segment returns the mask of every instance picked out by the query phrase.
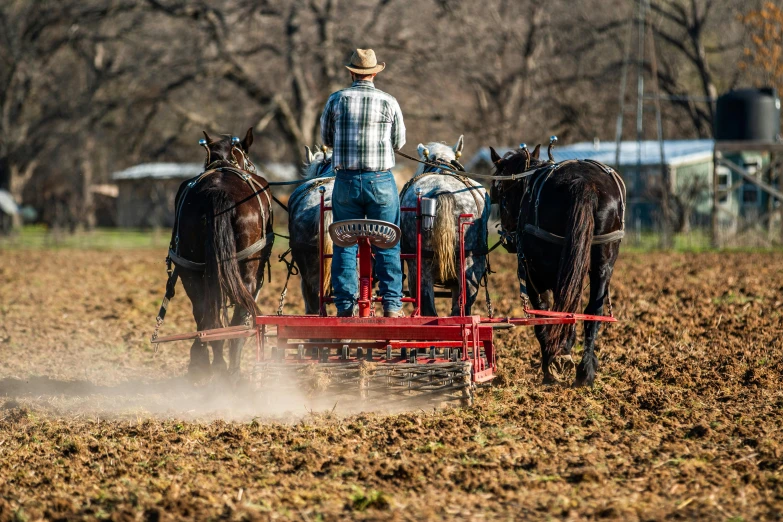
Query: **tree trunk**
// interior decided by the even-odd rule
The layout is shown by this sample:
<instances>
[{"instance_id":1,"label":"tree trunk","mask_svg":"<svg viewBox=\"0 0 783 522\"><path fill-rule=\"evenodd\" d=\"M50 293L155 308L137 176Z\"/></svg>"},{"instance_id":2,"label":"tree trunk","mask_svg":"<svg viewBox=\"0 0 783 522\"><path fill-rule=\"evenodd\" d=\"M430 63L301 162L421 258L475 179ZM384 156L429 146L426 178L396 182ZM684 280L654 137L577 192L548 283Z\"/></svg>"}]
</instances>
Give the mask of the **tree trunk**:
<instances>
[{"instance_id":1,"label":"tree trunk","mask_svg":"<svg viewBox=\"0 0 783 522\"><path fill-rule=\"evenodd\" d=\"M38 160L33 160L23 168L16 164L11 164L9 169L10 177L9 191L18 205L22 205L25 187L31 178L39 163Z\"/></svg>"},{"instance_id":2,"label":"tree trunk","mask_svg":"<svg viewBox=\"0 0 783 522\"><path fill-rule=\"evenodd\" d=\"M686 204L686 205L681 206L679 214L679 221L677 229L677 233L682 234L686 234L690 232L691 226L690 228L691 215L693 210L692 206Z\"/></svg>"},{"instance_id":3,"label":"tree trunk","mask_svg":"<svg viewBox=\"0 0 783 522\"><path fill-rule=\"evenodd\" d=\"M83 227L87 230L91 230L95 228L96 222L94 195L92 191L92 187L94 179L94 171L96 159L95 148L95 138L89 135L85 140L81 163L82 167L81 205L82 207L78 220Z\"/></svg>"},{"instance_id":4,"label":"tree trunk","mask_svg":"<svg viewBox=\"0 0 783 522\"><path fill-rule=\"evenodd\" d=\"M0 157L0 190L10 190L10 161L8 156L4 155Z\"/></svg>"}]
</instances>

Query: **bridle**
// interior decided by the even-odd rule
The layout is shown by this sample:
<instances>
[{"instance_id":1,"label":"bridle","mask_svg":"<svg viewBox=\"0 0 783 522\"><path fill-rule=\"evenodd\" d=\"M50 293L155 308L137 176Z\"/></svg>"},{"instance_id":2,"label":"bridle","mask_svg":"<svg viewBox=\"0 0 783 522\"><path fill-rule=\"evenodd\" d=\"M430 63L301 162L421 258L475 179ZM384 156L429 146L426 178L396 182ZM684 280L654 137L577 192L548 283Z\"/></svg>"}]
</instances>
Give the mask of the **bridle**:
<instances>
[{"instance_id":1,"label":"bridle","mask_svg":"<svg viewBox=\"0 0 783 522\"><path fill-rule=\"evenodd\" d=\"M441 171L446 171L455 174L459 174L469 176L479 176L476 174L466 172L464 167L460 164L459 159L461 156L461 151L455 151L455 160L446 161L436 157L434 161L430 160L429 150L424 147L423 152L425 160L421 160L412 156L406 154L396 149L395 153L400 156L426 166L422 173L429 173Z\"/></svg>"},{"instance_id":2,"label":"bridle","mask_svg":"<svg viewBox=\"0 0 783 522\"><path fill-rule=\"evenodd\" d=\"M515 216L507 216L508 212L508 199L513 188L518 183L523 183L526 185L522 189L522 194L520 197L520 207L526 191L527 177L521 177L511 181L511 187L506 188L502 185L509 180L501 179L492 182L492 187L491 197L497 196L500 215L499 232L501 243L507 251L512 252L516 251L516 228L517 220ZM532 156L526 145L527 144L520 144L521 152L525 157L525 163L523 172L530 172L531 168ZM495 161L496 174L506 171L500 164L510 156L506 156ZM510 221L510 225L507 229L504 223L504 218Z\"/></svg>"},{"instance_id":3,"label":"bridle","mask_svg":"<svg viewBox=\"0 0 783 522\"><path fill-rule=\"evenodd\" d=\"M221 163L227 163L235 168L256 174L256 168L242 148L239 146L241 141L236 135L231 138L232 146L229 155L229 159L223 159L221 158L211 161L212 154L206 139L199 140L199 144L205 148L206 152L206 157L204 163L204 170L208 171L216 167Z\"/></svg>"}]
</instances>

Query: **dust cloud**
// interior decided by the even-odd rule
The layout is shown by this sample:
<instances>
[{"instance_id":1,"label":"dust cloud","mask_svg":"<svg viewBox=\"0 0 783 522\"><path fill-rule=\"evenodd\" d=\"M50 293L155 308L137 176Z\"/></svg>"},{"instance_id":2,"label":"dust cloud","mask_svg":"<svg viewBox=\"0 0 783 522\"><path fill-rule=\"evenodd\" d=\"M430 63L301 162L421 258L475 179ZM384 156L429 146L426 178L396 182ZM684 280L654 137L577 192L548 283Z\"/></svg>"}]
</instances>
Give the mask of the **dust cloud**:
<instances>
[{"instance_id":1,"label":"dust cloud","mask_svg":"<svg viewBox=\"0 0 783 522\"><path fill-rule=\"evenodd\" d=\"M225 376L216 376L195 384L185 376L156 381L130 380L113 385L98 385L86 380L58 380L47 377L33 376L21 379L7 378L0 380L0 404L5 403L7 407L22 406L55 418L76 416L109 420L144 419L203 421L207 422L217 420L245 422L253 420L260 422L293 422L312 414L327 413L341 416L366 412L381 413L400 413L404 411L433 409L433 401L401 400L366 400L359 397L358 389L346 394L332 391L305 389L293 379L278 378L276 383L262 386L250 375L250 371L245 371L240 379L233 383Z\"/></svg>"}]
</instances>

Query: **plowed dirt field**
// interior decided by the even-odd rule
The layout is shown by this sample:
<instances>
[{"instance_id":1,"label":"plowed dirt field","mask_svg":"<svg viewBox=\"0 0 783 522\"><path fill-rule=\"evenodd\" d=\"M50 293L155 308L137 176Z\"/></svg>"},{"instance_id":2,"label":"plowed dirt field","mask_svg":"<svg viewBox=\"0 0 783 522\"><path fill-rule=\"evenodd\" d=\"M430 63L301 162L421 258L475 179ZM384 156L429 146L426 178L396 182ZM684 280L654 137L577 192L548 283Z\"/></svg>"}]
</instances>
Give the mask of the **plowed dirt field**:
<instances>
[{"instance_id":1,"label":"plowed dirt field","mask_svg":"<svg viewBox=\"0 0 783 522\"><path fill-rule=\"evenodd\" d=\"M592 390L542 385L533 332L519 328L499 334L500 374L493 388L481 393L472 408L341 416L337 411L307 411L299 398L284 397L262 400L243 389L237 394L214 382L194 389L184 381L189 343L166 345L156 354L147 342L166 278L161 251L0 250L0 520L77 519L147 520L266 519L324 520L359 519L426 520L598 519L645 520L780 520L783 514L783 255L779 253L621 254L613 283L613 300L619 323L606 329L599 341L600 375ZM520 315L511 255L494 255L493 299L498 315ZM163 332L192 330L189 303L180 287ZM264 289L264 311L273 312L284 278L278 264L273 282ZM289 292L287 313L302 312L298 287Z\"/></svg>"}]
</instances>

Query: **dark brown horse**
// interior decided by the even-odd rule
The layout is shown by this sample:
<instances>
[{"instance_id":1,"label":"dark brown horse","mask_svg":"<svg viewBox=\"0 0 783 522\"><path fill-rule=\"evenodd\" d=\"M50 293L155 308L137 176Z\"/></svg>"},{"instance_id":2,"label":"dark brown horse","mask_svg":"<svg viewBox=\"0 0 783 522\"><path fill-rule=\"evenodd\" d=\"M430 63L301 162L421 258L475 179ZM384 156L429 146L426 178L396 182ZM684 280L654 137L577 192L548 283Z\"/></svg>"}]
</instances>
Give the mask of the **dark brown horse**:
<instances>
[{"instance_id":1,"label":"dark brown horse","mask_svg":"<svg viewBox=\"0 0 783 522\"><path fill-rule=\"evenodd\" d=\"M491 154L498 175L516 174L536 169L532 175L516 180L495 181L492 188L492 200L499 202L502 231L510 252L517 252L520 290L523 300L529 298L534 308L576 313L580 304L585 276L589 274L590 292L585 314L601 315L609 298L609 286L624 229L625 188L619 176L606 166L593 161L568 161L557 163L538 159L540 146L532 154L525 148L510 152L501 158L493 148ZM552 363L565 360L572 364L570 354L576 338L576 326L570 325L535 326L535 332L541 348L544 383L554 382ZM575 386L593 385L598 365L594 346L601 323L586 320L584 349L581 361L577 367Z\"/></svg>"},{"instance_id":2,"label":"dark brown horse","mask_svg":"<svg viewBox=\"0 0 783 522\"><path fill-rule=\"evenodd\" d=\"M274 239L270 189L266 180L254 173L255 168L247 155L254 138L250 128L244 139L225 137L214 140L204 132L205 139L200 142L207 150L203 174L182 183L175 199L176 215L169 256L193 306L193 315L199 331L225 326L228 321L227 305L234 304L230 326L242 325L257 314L256 300L263 283L264 268L270 257ZM245 339L230 340L228 369L223 356L224 341L209 342L213 352L211 372L226 373L234 377L239 375L242 348ZM197 339L191 347L189 373L192 378L198 379L210 373L209 351L206 344Z\"/></svg>"}]
</instances>

